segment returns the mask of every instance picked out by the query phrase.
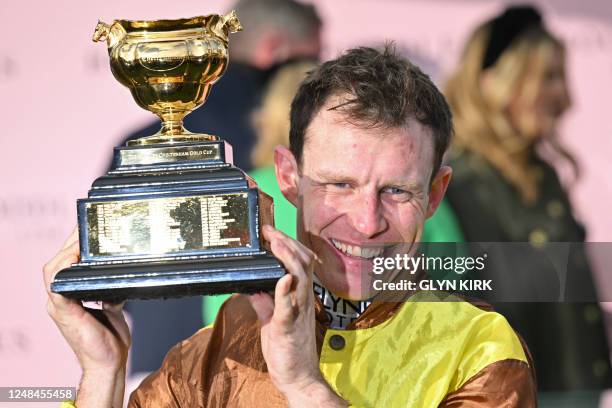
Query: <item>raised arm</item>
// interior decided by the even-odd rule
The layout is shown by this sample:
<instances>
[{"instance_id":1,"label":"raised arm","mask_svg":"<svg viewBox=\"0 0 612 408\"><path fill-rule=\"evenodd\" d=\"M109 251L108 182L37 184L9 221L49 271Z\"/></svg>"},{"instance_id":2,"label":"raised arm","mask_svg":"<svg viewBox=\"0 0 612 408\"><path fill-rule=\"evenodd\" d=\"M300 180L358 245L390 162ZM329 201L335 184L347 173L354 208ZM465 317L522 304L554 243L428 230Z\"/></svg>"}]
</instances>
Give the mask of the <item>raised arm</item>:
<instances>
[{"instance_id":1,"label":"raised arm","mask_svg":"<svg viewBox=\"0 0 612 408\"><path fill-rule=\"evenodd\" d=\"M122 407L125 381L125 374L128 351L131 342L129 329L122 311L122 305L103 304L101 310L85 309L80 302L50 292L50 285L56 273L78 261L79 255L78 235L76 229L67 240L61 250L43 268L45 288L48 294L47 311L76 355L82 370L82 375L75 405L82 407Z\"/></svg>"},{"instance_id":2,"label":"raised arm","mask_svg":"<svg viewBox=\"0 0 612 408\"><path fill-rule=\"evenodd\" d=\"M274 297L266 293L258 293L250 297L251 304L257 315L261 325L261 334L262 350L267 366L268 372L275 386L286 398L290 407L345 407L349 404L335 393L325 380L319 369L319 359L316 348L315 337L315 313L313 285L313 265L316 260L314 254L306 247L270 226L264 226L263 231L264 236L270 243L272 252L284 265L288 272L276 285Z\"/></svg>"}]
</instances>

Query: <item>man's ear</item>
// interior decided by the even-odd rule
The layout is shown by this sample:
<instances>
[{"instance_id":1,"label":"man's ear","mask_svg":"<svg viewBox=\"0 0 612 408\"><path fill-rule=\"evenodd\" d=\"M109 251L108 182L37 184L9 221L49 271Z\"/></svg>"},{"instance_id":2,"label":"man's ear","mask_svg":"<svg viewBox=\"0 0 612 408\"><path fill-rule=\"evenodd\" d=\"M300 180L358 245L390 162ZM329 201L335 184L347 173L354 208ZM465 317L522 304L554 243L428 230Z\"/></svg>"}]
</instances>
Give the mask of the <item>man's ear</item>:
<instances>
[{"instance_id":1,"label":"man's ear","mask_svg":"<svg viewBox=\"0 0 612 408\"><path fill-rule=\"evenodd\" d=\"M431 184L429 195L429 199L426 218L429 218L433 215L441 202L444 196L446 191L452 175L452 171L451 167L443 165L438 171L433 180Z\"/></svg>"},{"instance_id":2,"label":"man's ear","mask_svg":"<svg viewBox=\"0 0 612 408\"><path fill-rule=\"evenodd\" d=\"M297 207L299 171L297 162L292 152L287 148L283 146L277 146L274 153L275 171L276 176L279 187L282 193L287 200Z\"/></svg>"}]
</instances>

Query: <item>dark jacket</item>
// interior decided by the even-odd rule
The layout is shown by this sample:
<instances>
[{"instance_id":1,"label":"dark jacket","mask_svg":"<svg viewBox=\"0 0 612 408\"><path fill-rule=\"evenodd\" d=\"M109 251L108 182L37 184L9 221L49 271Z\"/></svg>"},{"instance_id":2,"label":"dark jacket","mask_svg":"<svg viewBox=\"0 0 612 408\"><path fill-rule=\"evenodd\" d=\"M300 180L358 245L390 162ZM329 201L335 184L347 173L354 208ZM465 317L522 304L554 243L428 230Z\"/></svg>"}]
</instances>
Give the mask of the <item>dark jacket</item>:
<instances>
[{"instance_id":1,"label":"dark jacket","mask_svg":"<svg viewBox=\"0 0 612 408\"><path fill-rule=\"evenodd\" d=\"M601 310L597 301L597 294L584 248L585 231L572 214L572 208L553 168L538 158L532 158L541 175L539 199L532 205L525 204L516 189L511 185L482 157L464 152L450 161L454 172L447 196L456 214L467 242L523 242L525 247L533 247L530 253L510 247L498 253L495 260L503 272L493 278L505 283L506 295L504 304L489 298L497 311L505 315L513 327L523 336L533 355L540 390L581 390L606 388L612 384L609 352ZM565 242L561 265L547 258L547 249ZM483 275L494 273L486 269Z\"/></svg>"}]
</instances>

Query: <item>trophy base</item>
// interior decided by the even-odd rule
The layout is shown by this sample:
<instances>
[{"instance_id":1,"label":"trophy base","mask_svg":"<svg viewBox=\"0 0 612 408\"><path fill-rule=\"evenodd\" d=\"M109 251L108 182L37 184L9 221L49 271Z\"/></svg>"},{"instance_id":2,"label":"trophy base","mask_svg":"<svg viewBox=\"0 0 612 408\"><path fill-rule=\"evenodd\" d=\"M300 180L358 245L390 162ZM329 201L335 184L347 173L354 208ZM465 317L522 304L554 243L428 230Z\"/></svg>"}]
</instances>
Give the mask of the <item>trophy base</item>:
<instances>
[{"instance_id":1,"label":"trophy base","mask_svg":"<svg viewBox=\"0 0 612 408\"><path fill-rule=\"evenodd\" d=\"M51 286L52 291L70 298L86 301L120 302L127 299L143 299L166 298L201 295L212 295L230 293L254 293L262 291L273 291L276 283L286 272L276 258L264 252L257 255L169 261L157 261L135 262L127 264L110 264L96 265L80 263L59 272Z\"/></svg>"}]
</instances>

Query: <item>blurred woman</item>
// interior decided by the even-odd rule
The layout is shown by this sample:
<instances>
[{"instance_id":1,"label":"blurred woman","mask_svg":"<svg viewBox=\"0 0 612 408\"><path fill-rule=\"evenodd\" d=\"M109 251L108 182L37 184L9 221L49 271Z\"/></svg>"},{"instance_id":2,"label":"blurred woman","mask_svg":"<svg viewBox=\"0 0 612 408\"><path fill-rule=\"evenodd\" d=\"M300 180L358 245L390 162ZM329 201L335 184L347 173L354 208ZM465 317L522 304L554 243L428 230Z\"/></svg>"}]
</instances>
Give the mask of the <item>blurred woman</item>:
<instances>
[{"instance_id":1,"label":"blurred woman","mask_svg":"<svg viewBox=\"0 0 612 408\"><path fill-rule=\"evenodd\" d=\"M297 61L281 67L271 80L264 93L260 107L255 112L253 116L253 125L257 137L257 141L251 156L251 160L255 169L250 174L255 180L259 188L274 198L275 223L277 228L294 238L296 234L296 208L284 198L278 186L274 170L274 150L277 145L289 146L289 114L292 100L302 81L310 70L317 65L312 61Z\"/></svg>"},{"instance_id":2,"label":"blurred woman","mask_svg":"<svg viewBox=\"0 0 612 408\"><path fill-rule=\"evenodd\" d=\"M542 250L548 242L584 242L585 231L573 216L568 198L550 161L569 167L577 176L577 166L573 156L561 146L557 138L558 122L571 104L566 79L565 61L566 53L563 43L546 28L538 11L530 7L511 7L500 15L480 25L470 37L457 68L447 84L446 95L453 111L456 136L451 158L454 175L448 193L449 202L455 211L467 242L528 242L536 250ZM565 303L507 303L494 305L525 339L533 355L540 390L600 389L611 386L611 374L608 345L605 337L602 317L584 249L574 247L567 258L569 275L565 287ZM526 265L532 258L507 256L503 260L509 278L519 277L521 271L529 270L530 275L523 275L522 290L530 290L532 286L541 284L561 287L556 275L542 281L541 265ZM570 303L567 290L579 290L581 303Z\"/></svg>"}]
</instances>

